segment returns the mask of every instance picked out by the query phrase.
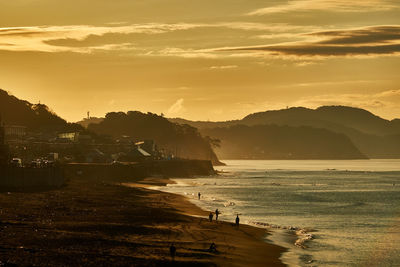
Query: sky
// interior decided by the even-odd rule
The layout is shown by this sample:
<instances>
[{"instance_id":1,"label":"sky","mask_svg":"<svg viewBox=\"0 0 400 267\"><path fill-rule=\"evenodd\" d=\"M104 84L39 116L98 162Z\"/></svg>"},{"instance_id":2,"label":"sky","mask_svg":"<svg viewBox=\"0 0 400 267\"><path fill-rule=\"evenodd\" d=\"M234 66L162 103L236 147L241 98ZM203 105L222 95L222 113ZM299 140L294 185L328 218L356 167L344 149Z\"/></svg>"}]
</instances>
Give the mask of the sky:
<instances>
[{"instance_id":1,"label":"sky","mask_svg":"<svg viewBox=\"0 0 400 267\"><path fill-rule=\"evenodd\" d=\"M315 108L322 105L347 105L366 109L386 119L400 118L400 0L217 0L40 0L0 0L0 87L18 97L34 103L42 102L68 121L79 121L90 111L91 116L103 117L107 112L136 110L195 120L222 120L239 119L250 113L296 106Z\"/></svg>"}]
</instances>

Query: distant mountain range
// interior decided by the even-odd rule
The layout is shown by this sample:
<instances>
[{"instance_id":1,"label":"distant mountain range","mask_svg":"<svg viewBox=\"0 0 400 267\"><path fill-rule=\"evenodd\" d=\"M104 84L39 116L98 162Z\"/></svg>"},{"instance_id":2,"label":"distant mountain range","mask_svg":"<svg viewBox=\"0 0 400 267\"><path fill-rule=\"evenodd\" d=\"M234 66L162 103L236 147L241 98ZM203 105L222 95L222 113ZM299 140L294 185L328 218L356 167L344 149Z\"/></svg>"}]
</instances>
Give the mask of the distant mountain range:
<instances>
[{"instance_id":1,"label":"distant mountain range","mask_svg":"<svg viewBox=\"0 0 400 267\"><path fill-rule=\"evenodd\" d=\"M178 118L172 119L167 119L152 113L144 113L133 111L127 113L119 112L111 112L104 118L90 118L77 123L69 123L54 113L45 104L34 104L19 99L0 89L0 112L3 122L9 125L19 125L26 126L28 131L32 132L51 133L88 130L98 135L110 135L116 137L127 135L135 139L153 139L160 145L180 156L188 158L211 159L217 164L217 156L226 159L350 159L373 158L400 158L400 119L386 120L362 109L343 106L325 106L315 109L311 109L300 107L255 113L238 120L219 122L191 121Z\"/></svg>"},{"instance_id":2,"label":"distant mountain range","mask_svg":"<svg viewBox=\"0 0 400 267\"><path fill-rule=\"evenodd\" d=\"M250 151L264 151L264 154L256 153L251 158L330 158L360 158L364 157L373 158L400 158L400 119L390 121L379 117L363 109L343 106L323 106L316 109L311 109L300 107L255 113L247 116L240 120L220 122L190 121L178 118L169 120L183 124L188 124L198 128L202 134L221 139L221 148L216 151L221 158L236 158L240 155L239 151L243 152L243 157L247 158ZM292 144L292 149L283 150L279 147L273 146L264 139L271 139L271 132L278 133L273 137L275 143ZM316 144L311 141L312 136L323 136L323 140L319 140L319 153L315 149ZM238 130L240 125L247 126L246 130ZM252 132L260 132L265 133L256 135ZM251 145L249 139L253 140ZM321 133L321 129L326 130Z\"/></svg>"}]
</instances>

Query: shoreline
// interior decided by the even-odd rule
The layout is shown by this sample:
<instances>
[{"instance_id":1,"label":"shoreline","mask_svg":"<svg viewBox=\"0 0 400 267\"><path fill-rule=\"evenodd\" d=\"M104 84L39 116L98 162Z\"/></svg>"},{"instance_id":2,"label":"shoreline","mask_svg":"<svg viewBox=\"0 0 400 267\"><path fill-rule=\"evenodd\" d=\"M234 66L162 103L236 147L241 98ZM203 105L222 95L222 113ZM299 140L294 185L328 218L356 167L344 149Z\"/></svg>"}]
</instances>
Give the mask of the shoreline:
<instances>
[{"instance_id":1,"label":"shoreline","mask_svg":"<svg viewBox=\"0 0 400 267\"><path fill-rule=\"evenodd\" d=\"M241 225L262 229L265 233L262 238L262 241L271 245L280 247L284 249L279 258L282 263L286 266L297 266L301 262L295 249L305 249L307 248L306 244L314 239L314 235L307 229L291 226L282 226L264 222L252 221L241 222ZM177 184L174 180L168 179L161 184L147 184L146 187L150 189L167 193L174 194L184 197L187 201L206 212L205 217L207 220L209 211L197 203L197 198L193 196L195 198L190 198L191 195L175 193L164 191L161 189L169 184ZM221 219L219 221L229 224L233 224L234 218L233 216L232 221ZM178 178L181 179L191 179L189 178ZM193 215L192 213L187 215ZM314 233L314 230L310 231Z\"/></svg>"},{"instance_id":2,"label":"shoreline","mask_svg":"<svg viewBox=\"0 0 400 267\"><path fill-rule=\"evenodd\" d=\"M0 229L2 236L0 240L0 263L21 266L133 266L285 266L279 259L284 248L266 243L263 239L266 233L264 229L243 225L237 228L226 222L211 222L201 217L208 214L182 196L148 189L144 184L164 184L168 180L156 178L130 179L136 185L132 187L123 186L120 182L88 179L71 179L64 187L45 191L15 192L0 192ZM177 249L175 261L170 260L169 249L172 241ZM217 253L209 252L211 242L216 243Z\"/></svg>"},{"instance_id":3,"label":"shoreline","mask_svg":"<svg viewBox=\"0 0 400 267\"><path fill-rule=\"evenodd\" d=\"M232 255L222 255L225 251L224 249L216 255L218 266L288 266L280 260L284 253L288 251L288 248L275 244L267 237L272 235L271 230L260 226L242 223L244 224L240 224L240 231L243 231L247 237L241 237L242 245L236 247L226 240L226 236L223 237L225 240L217 246L222 246L231 247L227 250L237 249L236 253ZM170 194L180 198L185 202L186 202L185 207L189 208L189 211L184 211L184 214L191 217L196 220L200 220L210 224L216 224L217 228L216 230L229 232L227 234L234 234L237 229L232 222L222 220L209 222L208 217L209 212L193 203L187 196L166 192L159 189L170 184L176 184L173 180L169 179L153 178L148 177L136 183L125 183L121 185L132 187L141 187L166 194ZM258 247L264 252L258 251L255 254L255 246L249 246L246 248L244 243L249 242L253 243L254 241L258 243ZM181 210L181 206L175 202L174 204L177 210ZM271 257L272 256L272 259L266 260L267 255ZM225 260L229 260L232 261L228 264ZM269 250L262 250L267 246ZM269 255L272 251L273 255ZM223 257L223 259L217 259Z\"/></svg>"}]
</instances>

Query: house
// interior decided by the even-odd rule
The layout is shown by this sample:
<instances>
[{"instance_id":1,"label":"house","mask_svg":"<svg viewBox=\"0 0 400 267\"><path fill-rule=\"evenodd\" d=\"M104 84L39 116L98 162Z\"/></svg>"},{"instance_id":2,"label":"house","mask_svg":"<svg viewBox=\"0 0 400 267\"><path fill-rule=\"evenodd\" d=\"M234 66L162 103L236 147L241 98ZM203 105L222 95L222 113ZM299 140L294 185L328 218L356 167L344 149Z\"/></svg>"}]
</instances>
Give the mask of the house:
<instances>
[{"instance_id":1,"label":"house","mask_svg":"<svg viewBox=\"0 0 400 267\"><path fill-rule=\"evenodd\" d=\"M86 135L79 132L71 132L69 133L62 133L58 134L58 139L62 141L70 142L75 143L89 143L93 140L92 139L90 135Z\"/></svg>"},{"instance_id":2,"label":"house","mask_svg":"<svg viewBox=\"0 0 400 267\"><path fill-rule=\"evenodd\" d=\"M136 142L133 147L130 148L129 151L113 155L114 160L122 162L135 162L148 160L150 159L154 159L154 156L156 152L154 141L150 140L148 140L144 141Z\"/></svg>"},{"instance_id":3,"label":"house","mask_svg":"<svg viewBox=\"0 0 400 267\"><path fill-rule=\"evenodd\" d=\"M58 139L65 141L73 142L77 142L78 141L79 133L80 132L73 132L69 133L64 133L58 134Z\"/></svg>"}]
</instances>

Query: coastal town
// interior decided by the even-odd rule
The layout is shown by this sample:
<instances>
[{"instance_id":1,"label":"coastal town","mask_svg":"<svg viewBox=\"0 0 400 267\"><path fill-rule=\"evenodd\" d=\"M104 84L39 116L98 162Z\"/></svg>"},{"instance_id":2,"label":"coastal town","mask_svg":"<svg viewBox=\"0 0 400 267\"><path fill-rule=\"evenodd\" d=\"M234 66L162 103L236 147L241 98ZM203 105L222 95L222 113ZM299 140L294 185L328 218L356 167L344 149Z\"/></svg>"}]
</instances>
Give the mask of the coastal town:
<instances>
[{"instance_id":1,"label":"coastal town","mask_svg":"<svg viewBox=\"0 0 400 267\"><path fill-rule=\"evenodd\" d=\"M179 176L188 175L208 175L213 173L212 164L207 161L183 159L164 149L159 149L153 140L138 141L125 135L115 139L110 136L99 138L94 134L88 131L80 131L64 133L27 133L27 127L18 125L5 125L0 122L0 157L1 167L0 186L9 187L56 186L64 185L68 177L77 176L92 176L103 177L111 179L117 175L126 177L126 179L156 175L175 175ZM200 166L198 169L194 165Z\"/></svg>"}]
</instances>

